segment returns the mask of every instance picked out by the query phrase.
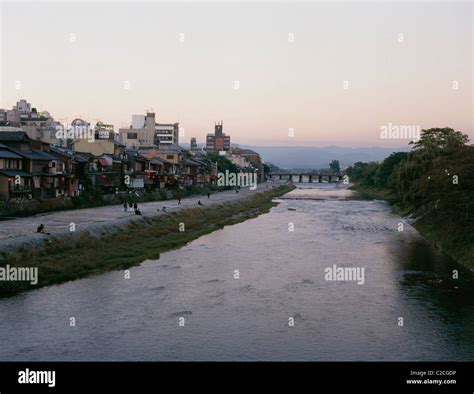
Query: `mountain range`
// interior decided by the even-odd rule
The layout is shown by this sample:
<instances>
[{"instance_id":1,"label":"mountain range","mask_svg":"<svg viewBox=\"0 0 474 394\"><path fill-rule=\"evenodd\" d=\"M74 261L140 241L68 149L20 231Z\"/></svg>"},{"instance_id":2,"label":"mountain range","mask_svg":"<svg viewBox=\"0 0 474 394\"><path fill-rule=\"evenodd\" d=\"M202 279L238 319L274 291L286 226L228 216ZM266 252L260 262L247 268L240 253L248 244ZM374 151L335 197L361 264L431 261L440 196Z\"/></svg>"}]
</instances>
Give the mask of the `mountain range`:
<instances>
[{"instance_id":1,"label":"mountain range","mask_svg":"<svg viewBox=\"0 0 474 394\"><path fill-rule=\"evenodd\" d=\"M334 146L320 147L274 147L252 146L239 146L245 149L251 149L259 153L264 161L271 163L283 169L314 169L327 168L332 160L338 160L341 166L347 166L359 161L365 162L376 161L380 161L384 159L394 152L409 151L412 147L392 148L374 147L354 148Z\"/></svg>"}]
</instances>

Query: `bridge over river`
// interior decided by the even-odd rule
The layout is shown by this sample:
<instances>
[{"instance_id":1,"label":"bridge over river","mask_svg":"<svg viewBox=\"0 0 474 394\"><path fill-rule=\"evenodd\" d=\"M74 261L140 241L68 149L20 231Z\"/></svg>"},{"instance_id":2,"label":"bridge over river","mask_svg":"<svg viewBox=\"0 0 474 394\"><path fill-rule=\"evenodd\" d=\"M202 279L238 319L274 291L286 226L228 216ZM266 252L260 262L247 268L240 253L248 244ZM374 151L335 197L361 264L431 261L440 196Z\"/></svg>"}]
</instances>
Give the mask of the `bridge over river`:
<instances>
[{"instance_id":1,"label":"bridge over river","mask_svg":"<svg viewBox=\"0 0 474 394\"><path fill-rule=\"evenodd\" d=\"M325 183L338 182L343 180L344 174L340 173L336 173L322 172L318 173L314 172L313 173L291 172L270 172L269 176L271 180L287 180L291 181L295 183Z\"/></svg>"}]
</instances>

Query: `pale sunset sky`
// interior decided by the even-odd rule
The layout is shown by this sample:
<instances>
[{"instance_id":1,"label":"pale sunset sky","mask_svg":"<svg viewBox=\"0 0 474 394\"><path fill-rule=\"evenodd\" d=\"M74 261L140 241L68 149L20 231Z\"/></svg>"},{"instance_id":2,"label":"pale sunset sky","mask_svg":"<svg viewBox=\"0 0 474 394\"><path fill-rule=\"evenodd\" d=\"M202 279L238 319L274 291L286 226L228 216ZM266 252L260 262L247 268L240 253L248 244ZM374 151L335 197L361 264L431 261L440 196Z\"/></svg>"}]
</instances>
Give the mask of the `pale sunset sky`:
<instances>
[{"instance_id":1,"label":"pale sunset sky","mask_svg":"<svg viewBox=\"0 0 474 394\"><path fill-rule=\"evenodd\" d=\"M160 2L156 1L16 2L1 2L1 33L0 108L11 109L18 99L25 98L40 110L47 110L57 119L68 123L78 116L94 124L98 120L113 124L116 129L129 126L132 114L144 114L147 109L153 109L160 123L179 122L185 133L184 142L195 136L202 144L216 121L224 120L224 132L231 135L231 142L247 145L285 146L405 146L408 140L380 140L380 127L391 123L397 125L418 125L424 128L449 126L467 133L473 141L473 2L451 1L289 2ZM21 89L16 89L14 81L20 81ZM289 136L289 128L294 129L294 137ZM458 90L453 89L453 81L457 81Z\"/></svg>"}]
</instances>

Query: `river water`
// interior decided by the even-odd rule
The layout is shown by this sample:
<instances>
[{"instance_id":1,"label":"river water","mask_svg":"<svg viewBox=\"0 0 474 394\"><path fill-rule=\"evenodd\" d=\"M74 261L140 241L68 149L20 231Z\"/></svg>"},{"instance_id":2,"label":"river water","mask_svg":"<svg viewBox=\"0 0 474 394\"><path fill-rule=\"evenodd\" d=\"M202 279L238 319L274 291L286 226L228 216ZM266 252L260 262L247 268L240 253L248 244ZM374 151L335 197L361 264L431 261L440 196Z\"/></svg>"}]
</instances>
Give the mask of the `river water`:
<instances>
[{"instance_id":1,"label":"river water","mask_svg":"<svg viewBox=\"0 0 474 394\"><path fill-rule=\"evenodd\" d=\"M146 262L130 269L130 279L125 279L122 270L37 290L0 301L1 360L167 360L243 360L374 361L378 360L447 361L474 359L474 297L472 276L458 267L448 258L431 247L405 222L403 232L398 231L399 217L393 214L385 202L349 199L346 190L338 197L337 186L320 184L310 186L301 184L300 188L286 195L269 213L202 237L177 250L162 254L159 260ZM364 268L364 284L349 280L325 281L325 270L332 266ZM459 279L452 279L453 269L459 270ZM72 316L76 326L70 326Z\"/></svg>"}]
</instances>

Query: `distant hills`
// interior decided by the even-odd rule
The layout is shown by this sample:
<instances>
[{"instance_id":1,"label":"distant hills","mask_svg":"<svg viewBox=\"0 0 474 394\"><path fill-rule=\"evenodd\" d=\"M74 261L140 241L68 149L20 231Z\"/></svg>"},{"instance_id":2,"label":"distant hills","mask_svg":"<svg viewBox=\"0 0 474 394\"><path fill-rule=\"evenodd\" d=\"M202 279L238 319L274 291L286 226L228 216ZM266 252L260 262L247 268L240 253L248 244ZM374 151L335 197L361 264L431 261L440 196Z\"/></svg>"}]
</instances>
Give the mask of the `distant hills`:
<instances>
[{"instance_id":1,"label":"distant hills","mask_svg":"<svg viewBox=\"0 0 474 394\"><path fill-rule=\"evenodd\" d=\"M338 160L342 166L347 166L359 161L366 162L383 160L394 152L406 152L410 150L410 147L393 148L371 147L354 148L334 146L320 147L271 147L244 145L239 145L240 148L247 149L251 149L259 153L264 161L271 163L283 169L314 169L329 168L329 163L333 160ZM182 146L188 148L189 144L183 143ZM198 147L202 148L201 143Z\"/></svg>"},{"instance_id":2,"label":"distant hills","mask_svg":"<svg viewBox=\"0 0 474 394\"><path fill-rule=\"evenodd\" d=\"M365 162L376 161L380 161L384 159L394 152L409 151L411 147L395 148L369 147L365 148L351 148L334 146L322 147L281 147L241 146L241 148L252 149L259 153L265 162L269 162L283 169L314 169L327 168L332 160L338 160L342 166L347 166L359 161Z\"/></svg>"}]
</instances>

